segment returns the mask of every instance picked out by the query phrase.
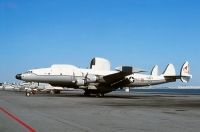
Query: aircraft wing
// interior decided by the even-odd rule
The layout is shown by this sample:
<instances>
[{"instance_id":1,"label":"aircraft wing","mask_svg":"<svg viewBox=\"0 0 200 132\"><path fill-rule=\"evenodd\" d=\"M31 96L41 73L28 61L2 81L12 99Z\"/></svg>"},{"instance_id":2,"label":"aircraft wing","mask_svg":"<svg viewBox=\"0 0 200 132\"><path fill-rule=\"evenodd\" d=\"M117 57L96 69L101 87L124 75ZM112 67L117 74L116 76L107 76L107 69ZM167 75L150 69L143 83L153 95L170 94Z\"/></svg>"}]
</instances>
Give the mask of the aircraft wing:
<instances>
[{"instance_id":1,"label":"aircraft wing","mask_svg":"<svg viewBox=\"0 0 200 132\"><path fill-rule=\"evenodd\" d=\"M114 84L121 82L125 79L125 75L126 76L133 74L133 68L129 66L123 66L118 69L119 72L105 76L102 78L105 80L106 84L110 84L112 86Z\"/></svg>"}]
</instances>

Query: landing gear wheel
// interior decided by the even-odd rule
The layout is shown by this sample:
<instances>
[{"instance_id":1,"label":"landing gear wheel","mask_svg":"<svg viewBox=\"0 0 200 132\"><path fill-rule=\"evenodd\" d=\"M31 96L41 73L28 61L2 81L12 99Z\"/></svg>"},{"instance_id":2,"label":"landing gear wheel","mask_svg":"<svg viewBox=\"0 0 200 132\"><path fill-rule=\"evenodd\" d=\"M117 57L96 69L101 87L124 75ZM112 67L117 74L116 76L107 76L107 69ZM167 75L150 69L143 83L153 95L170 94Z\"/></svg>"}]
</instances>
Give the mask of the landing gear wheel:
<instances>
[{"instance_id":1,"label":"landing gear wheel","mask_svg":"<svg viewBox=\"0 0 200 132\"><path fill-rule=\"evenodd\" d=\"M84 96L90 96L90 93L85 91L84 94Z\"/></svg>"},{"instance_id":2,"label":"landing gear wheel","mask_svg":"<svg viewBox=\"0 0 200 132\"><path fill-rule=\"evenodd\" d=\"M55 93L55 91L54 90L50 90L50 95L54 95Z\"/></svg>"},{"instance_id":3,"label":"landing gear wheel","mask_svg":"<svg viewBox=\"0 0 200 132\"><path fill-rule=\"evenodd\" d=\"M34 90L32 90L32 94L35 95L36 93L36 91Z\"/></svg>"},{"instance_id":4,"label":"landing gear wheel","mask_svg":"<svg viewBox=\"0 0 200 132\"><path fill-rule=\"evenodd\" d=\"M29 97L31 94L31 92L26 92L26 96Z\"/></svg>"},{"instance_id":5,"label":"landing gear wheel","mask_svg":"<svg viewBox=\"0 0 200 132\"><path fill-rule=\"evenodd\" d=\"M60 94L60 90L55 90L55 94Z\"/></svg>"},{"instance_id":6,"label":"landing gear wheel","mask_svg":"<svg viewBox=\"0 0 200 132\"><path fill-rule=\"evenodd\" d=\"M97 92L96 97L104 97L104 93L98 93Z\"/></svg>"}]
</instances>

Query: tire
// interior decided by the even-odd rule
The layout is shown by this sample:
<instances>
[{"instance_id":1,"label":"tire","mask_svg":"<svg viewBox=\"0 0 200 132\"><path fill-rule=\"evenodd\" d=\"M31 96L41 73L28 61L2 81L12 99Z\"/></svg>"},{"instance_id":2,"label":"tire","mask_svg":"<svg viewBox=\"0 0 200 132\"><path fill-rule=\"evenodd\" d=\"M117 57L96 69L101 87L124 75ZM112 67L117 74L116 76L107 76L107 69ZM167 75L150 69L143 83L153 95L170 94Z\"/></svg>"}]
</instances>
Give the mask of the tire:
<instances>
[{"instance_id":1,"label":"tire","mask_svg":"<svg viewBox=\"0 0 200 132\"><path fill-rule=\"evenodd\" d=\"M90 96L90 93L88 92L84 92L84 96Z\"/></svg>"},{"instance_id":2,"label":"tire","mask_svg":"<svg viewBox=\"0 0 200 132\"><path fill-rule=\"evenodd\" d=\"M97 92L96 97L104 97L104 93L98 93Z\"/></svg>"},{"instance_id":3,"label":"tire","mask_svg":"<svg viewBox=\"0 0 200 132\"><path fill-rule=\"evenodd\" d=\"M55 94L55 91L54 90L50 90L50 94L53 95Z\"/></svg>"},{"instance_id":4,"label":"tire","mask_svg":"<svg viewBox=\"0 0 200 132\"><path fill-rule=\"evenodd\" d=\"M26 92L26 96L29 97L30 97L31 93L30 92Z\"/></svg>"},{"instance_id":5,"label":"tire","mask_svg":"<svg viewBox=\"0 0 200 132\"><path fill-rule=\"evenodd\" d=\"M55 90L55 94L60 94L62 92L59 90Z\"/></svg>"},{"instance_id":6,"label":"tire","mask_svg":"<svg viewBox=\"0 0 200 132\"><path fill-rule=\"evenodd\" d=\"M34 96L36 93L36 91L33 90L32 93Z\"/></svg>"}]
</instances>

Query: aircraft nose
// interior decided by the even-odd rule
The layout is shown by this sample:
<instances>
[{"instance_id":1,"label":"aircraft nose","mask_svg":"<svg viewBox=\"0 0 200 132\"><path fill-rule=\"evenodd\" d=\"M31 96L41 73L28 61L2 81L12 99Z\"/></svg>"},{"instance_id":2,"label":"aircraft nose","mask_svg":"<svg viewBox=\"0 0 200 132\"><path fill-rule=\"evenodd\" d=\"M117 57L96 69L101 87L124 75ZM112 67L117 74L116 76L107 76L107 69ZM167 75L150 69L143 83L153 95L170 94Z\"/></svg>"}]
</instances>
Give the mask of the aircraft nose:
<instances>
[{"instance_id":1,"label":"aircraft nose","mask_svg":"<svg viewBox=\"0 0 200 132\"><path fill-rule=\"evenodd\" d=\"M14 77L17 77L15 78L21 80L21 74L18 74Z\"/></svg>"}]
</instances>

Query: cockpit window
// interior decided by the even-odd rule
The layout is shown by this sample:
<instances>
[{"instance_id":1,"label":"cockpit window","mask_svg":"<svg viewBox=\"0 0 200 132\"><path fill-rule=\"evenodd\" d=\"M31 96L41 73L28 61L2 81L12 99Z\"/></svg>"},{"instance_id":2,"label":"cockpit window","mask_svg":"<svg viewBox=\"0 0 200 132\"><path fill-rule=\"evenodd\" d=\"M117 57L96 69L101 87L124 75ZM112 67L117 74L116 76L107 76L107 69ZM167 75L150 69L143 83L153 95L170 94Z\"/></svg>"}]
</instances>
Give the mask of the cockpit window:
<instances>
[{"instance_id":1,"label":"cockpit window","mask_svg":"<svg viewBox=\"0 0 200 132\"><path fill-rule=\"evenodd\" d=\"M24 72L27 73L32 73L32 71L26 71L28 72Z\"/></svg>"}]
</instances>

